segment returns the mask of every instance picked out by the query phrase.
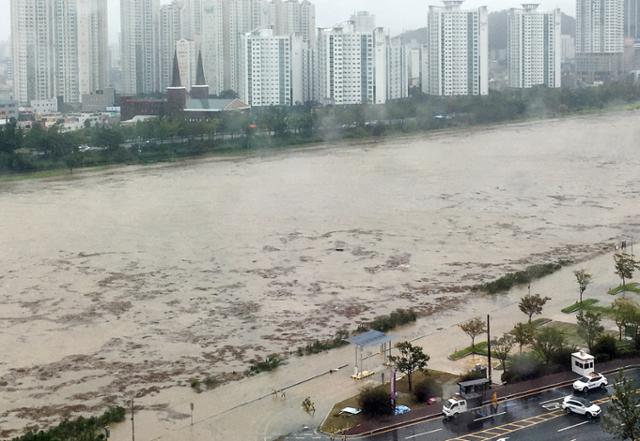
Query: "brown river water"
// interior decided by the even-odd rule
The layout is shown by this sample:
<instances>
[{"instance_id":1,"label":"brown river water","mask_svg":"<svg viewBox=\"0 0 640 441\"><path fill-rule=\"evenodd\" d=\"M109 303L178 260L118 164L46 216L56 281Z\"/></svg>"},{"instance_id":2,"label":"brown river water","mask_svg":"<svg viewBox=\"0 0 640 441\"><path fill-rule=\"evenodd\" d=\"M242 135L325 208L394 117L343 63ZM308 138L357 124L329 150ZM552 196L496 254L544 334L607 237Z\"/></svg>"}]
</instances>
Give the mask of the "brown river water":
<instances>
[{"instance_id":1,"label":"brown river water","mask_svg":"<svg viewBox=\"0 0 640 441\"><path fill-rule=\"evenodd\" d=\"M312 339L330 337L339 327L355 328L357 323L399 307L413 307L425 314L451 309L474 297L470 286L526 265L561 258L586 259L620 238L640 235L640 112L626 112L558 120L550 120L365 143L257 153L244 157L203 159L164 166L123 168L104 172L88 172L65 178L0 183L0 440L16 433L12 431L33 424L47 424L69 411L97 412L129 393L144 395L181 384L188 388L188 379L206 372L230 380L244 370L252 357L288 351Z\"/></svg>"}]
</instances>

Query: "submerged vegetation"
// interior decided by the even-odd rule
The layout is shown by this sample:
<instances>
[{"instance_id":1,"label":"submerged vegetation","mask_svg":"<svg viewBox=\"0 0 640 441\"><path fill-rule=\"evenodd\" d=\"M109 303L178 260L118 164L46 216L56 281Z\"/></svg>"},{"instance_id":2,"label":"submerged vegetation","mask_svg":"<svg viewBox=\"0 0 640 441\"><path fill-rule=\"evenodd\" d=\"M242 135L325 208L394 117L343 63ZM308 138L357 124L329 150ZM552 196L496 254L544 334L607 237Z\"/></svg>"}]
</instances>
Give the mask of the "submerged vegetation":
<instances>
[{"instance_id":1,"label":"submerged vegetation","mask_svg":"<svg viewBox=\"0 0 640 441\"><path fill-rule=\"evenodd\" d=\"M481 284L475 288L492 294L509 290L514 286L528 284L535 280L551 274L561 269L563 265L567 264L569 262L562 261L557 263L549 263L532 265L521 271L509 273L493 281Z\"/></svg>"},{"instance_id":2,"label":"submerged vegetation","mask_svg":"<svg viewBox=\"0 0 640 441\"><path fill-rule=\"evenodd\" d=\"M58 425L45 431L31 431L22 436L13 438L13 441L102 441L107 439L104 432L104 428L110 424L117 423L124 421L126 412L124 408L119 406L110 408L100 416L87 418L79 417L73 420L65 420Z\"/></svg>"},{"instance_id":3,"label":"submerged vegetation","mask_svg":"<svg viewBox=\"0 0 640 441\"><path fill-rule=\"evenodd\" d=\"M297 352L299 356L315 354L333 349L347 345L349 343L345 340L349 337L349 332L345 330L339 330L334 337L329 339L323 340L317 340L304 346L298 347Z\"/></svg>"},{"instance_id":4,"label":"submerged vegetation","mask_svg":"<svg viewBox=\"0 0 640 441\"><path fill-rule=\"evenodd\" d=\"M399 308L389 314L376 317L371 322L360 324L356 332L363 332L369 330L376 330L382 332L386 332L400 326L417 321L417 313L411 309L405 309Z\"/></svg>"}]
</instances>

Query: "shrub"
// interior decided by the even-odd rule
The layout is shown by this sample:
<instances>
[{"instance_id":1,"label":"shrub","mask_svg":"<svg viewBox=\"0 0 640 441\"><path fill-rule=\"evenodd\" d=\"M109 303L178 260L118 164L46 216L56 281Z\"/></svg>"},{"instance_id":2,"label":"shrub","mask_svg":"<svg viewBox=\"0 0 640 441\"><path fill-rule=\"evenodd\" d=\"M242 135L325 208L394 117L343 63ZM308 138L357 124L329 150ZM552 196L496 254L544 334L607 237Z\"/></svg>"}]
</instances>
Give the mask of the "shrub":
<instances>
[{"instance_id":1,"label":"shrub","mask_svg":"<svg viewBox=\"0 0 640 441\"><path fill-rule=\"evenodd\" d=\"M403 309L399 308L388 315L376 317L369 323L359 325L357 331L360 332L372 329L382 332L386 332L399 326L407 324L416 321L418 315L411 309Z\"/></svg>"},{"instance_id":2,"label":"shrub","mask_svg":"<svg viewBox=\"0 0 640 441\"><path fill-rule=\"evenodd\" d=\"M511 383L536 378L542 376L545 372L544 366L540 359L533 353L524 353L522 354L515 355L509 360L510 368L502 375L502 380Z\"/></svg>"},{"instance_id":3,"label":"shrub","mask_svg":"<svg viewBox=\"0 0 640 441\"><path fill-rule=\"evenodd\" d=\"M390 393L384 388L365 387L359 394L359 404L363 414L372 417L376 417L388 415L392 415L394 410L392 406Z\"/></svg>"},{"instance_id":4,"label":"shrub","mask_svg":"<svg viewBox=\"0 0 640 441\"><path fill-rule=\"evenodd\" d=\"M99 441L105 440L100 430L109 424L123 422L127 411L122 407L118 407L111 408L104 412L101 416L88 418L80 417L74 420L65 420L56 426L46 431L33 432L31 431L24 435L13 439L13 441L50 441L66 440Z\"/></svg>"},{"instance_id":5,"label":"shrub","mask_svg":"<svg viewBox=\"0 0 640 441\"><path fill-rule=\"evenodd\" d=\"M607 355L609 360L617 358L617 346L615 337L611 335L603 335L598 338L594 344L592 352L597 355ZM604 360L598 360L601 361L606 361Z\"/></svg>"},{"instance_id":6,"label":"shrub","mask_svg":"<svg viewBox=\"0 0 640 441\"><path fill-rule=\"evenodd\" d=\"M422 403L426 402L429 398L442 396L442 389L441 385L437 383L434 379L430 378L426 378L415 385L413 393L415 398L417 402Z\"/></svg>"},{"instance_id":7,"label":"shrub","mask_svg":"<svg viewBox=\"0 0 640 441\"><path fill-rule=\"evenodd\" d=\"M578 350L574 347L563 347L552 354L550 360L550 364L557 366L561 369L553 369L556 371L568 370L571 369L571 354ZM551 367L547 366L548 370Z\"/></svg>"},{"instance_id":8,"label":"shrub","mask_svg":"<svg viewBox=\"0 0 640 441\"><path fill-rule=\"evenodd\" d=\"M246 372L247 376L255 375L261 372L270 371L275 369L280 366L283 362L282 358L277 354L272 354L263 359L257 359L253 360L249 368Z\"/></svg>"},{"instance_id":9,"label":"shrub","mask_svg":"<svg viewBox=\"0 0 640 441\"><path fill-rule=\"evenodd\" d=\"M346 340L349 336L348 331L344 330L338 330L333 338L325 340L317 340L304 346L298 347L297 349L297 353L299 356L315 354L335 348L341 347L348 344Z\"/></svg>"},{"instance_id":10,"label":"shrub","mask_svg":"<svg viewBox=\"0 0 640 441\"><path fill-rule=\"evenodd\" d=\"M482 378L486 378L486 372L483 368L483 370L472 369L467 372L461 376L460 377L460 382L473 380Z\"/></svg>"},{"instance_id":11,"label":"shrub","mask_svg":"<svg viewBox=\"0 0 640 441\"><path fill-rule=\"evenodd\" d=\"M555 272L562 268L562 264L567 262L562 262L558 263L550 263L531 265L524 270L511 273L509 273L493 281L482 284L476 287L489 293L495 293L509 290L512 286L527 284L536 279L538 279Z\"/></svg>"}]
</instances>

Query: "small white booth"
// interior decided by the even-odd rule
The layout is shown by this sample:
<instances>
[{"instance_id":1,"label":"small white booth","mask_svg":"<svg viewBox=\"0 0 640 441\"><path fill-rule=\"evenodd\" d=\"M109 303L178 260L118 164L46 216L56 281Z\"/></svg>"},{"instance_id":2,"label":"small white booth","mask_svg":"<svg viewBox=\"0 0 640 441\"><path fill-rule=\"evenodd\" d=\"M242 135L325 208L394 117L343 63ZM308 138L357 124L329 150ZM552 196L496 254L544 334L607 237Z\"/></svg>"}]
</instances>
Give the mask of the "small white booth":
<instances>
[{"instance_id":1,"label":"small white booth","mask_svg":"<svg viewBox=\"0 0 640 441\"><path fill-rule=\"evenodd\" d=\"M588 376L595 372L594 363L595 357L587 353L583 350L578 352L572 353L571 358L571 363L572 371L582 376Z\"/></svg>"}]
</instances>

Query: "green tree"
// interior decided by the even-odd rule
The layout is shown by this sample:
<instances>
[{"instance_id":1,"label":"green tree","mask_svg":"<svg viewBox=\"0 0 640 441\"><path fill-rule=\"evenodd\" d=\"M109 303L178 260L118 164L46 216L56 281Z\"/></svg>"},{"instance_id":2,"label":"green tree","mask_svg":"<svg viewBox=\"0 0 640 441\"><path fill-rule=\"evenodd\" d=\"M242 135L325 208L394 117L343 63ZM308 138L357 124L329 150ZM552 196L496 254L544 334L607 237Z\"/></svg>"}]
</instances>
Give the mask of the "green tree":
<instances>
[{"instance_id":1,"label":"green tree","mask_svg":"<svg viewBox=\"0 0 640 441\"><path fill-rule=\"evenodd\" d=\"M491 348L496 357L500 360L503 371L507 372L506 371L506 361L510 354L516 342L514 336L508 333L501 337L492 341Z\"/></svg>"},{"instance_id":2,"label":"green tree","mask_svg":"<svg viewBox=\"0 0 640 441\"><path fill-rule=\"evenodd\" d=\"M619 332L619 340L621 340L624 331L631 325L638 322L638 318L640 317L640 308L637 303L625 298L618 298L613 301L612 308L615 322Z\"/></svg>"},{"instance_id":3,"label":"green tree","mask_svg":"<svg viewBox=\"0 0 640 441\"><path fill-rule=\"evenodd\" d=\"M544 327L536 333L533 339L533 347L547 365L551 361L554 355L564 349L566 345L566 338L564 333L559 329L551 327Z\"/></svg>"},{"instance_id":4,"label":"green tree","mask_svg":"<svg viewBox=\"0 0 640 441\"><path fill-rule=\"evenodd\" d=\"M602 318L601 314L589 311L585 312L580 310L577 315L577 332L585 341L590 352L593 348L594 343L599 336L601 336L604 331L604 326L601 325Z\"/></svg>"},{"instance_id":5,"label":"green tree","mask_svg":"<svg viewBox=\"0 0 640 441\"><path fill-rule=\"evenodd\" d=\"M519 308L522 312L528 316L528 323L531 323L532 317L534 315L538 315L542 313L543 308L547 301L552 299L549 297L541 297L540 294L533 294L535 295L528 294L521 299L519 304Z\"/></svg>"},{"instance_id":6,"label":"green tree","mask_svg":"<svg viewBox=\"0 0 640 441\"><path fill-rule=\"evenodd\" d=\"M637 269L640 269L640 262L636 261L634 257L626 253L622 252L623 253L615 253L614 258L615 273L621 278L623 287L626 283L626 280L632 279L634 271Z\"/></svg>"},{"instance_id":7,"label":"green tree","mask_svg":"<svg viewBox=\"0 0 640 441\"><path fill-rule=\"evenodd\" d=\"M377 417L389 415L392 415L394 410L392 405L390 393L384 388L365 387L360 393L358 399L360 408L365 416Z\"/></svg>"},{"instance_id":8,"label":"green tree","mask_svg":"<svg viewBox=\"0 0 640 441\"><path fill-rule=\"evenodd\" d=\"M481 318L477 317L469 320L458 325L462 331L468 335L471 339L471 345L473 351L475 348L475 338L480 335L486 332L486 324Z\"/></svg>"},{"instance_id":9,"label":"green tree","mask_svg":"<svg viewBox=\"0 0 640 441\"><path fill-rule=\"evenodd\" d=\"M421 347L412 345L409 341L398 343L397 347L400 353L398 356L391 356L390 360L400 372L406 373L407 377L409 390L412 390L412 374L416 371L421 371L425 370L430 359L429 355L425 354Z\"/></svg>"},{"instance_id":10,"label":"green tree","mask_svg":"<svg viewBox=\"0 0 640 441\"><path fill-rule=\"evenodd\" d=\"M530 323L517 323L511 332L514 337L515 342L519 345L519 353L522 354L522 347L532 343L535 334L535 330L534 326Z\"/></svg>"},{"instance_id":11,"label":"green tree","mask_svg":"<svg viewBox=\"0 0 640 441\"><path fill-rule=\"evenodd\" d=\"M603 426L604 430L620 440L631 440L635 441L640 440L640 397L634 381L624 376L623 372L620 371L614 384L613 391L613 395L607 410L604 414L603 419Z\"/></svg>"},{"instance_id":12,"label":"green tree","mask_svg":"<svg viewBox=\"0 0 640 441\"><path fill-rule=\"evenodd\" d=\"M582 269L574 271L574 273L579 289L579 302L582 306L583 296L585 291L591 282L592 275L585 270Z\"/></svg>"}]
</instances>

